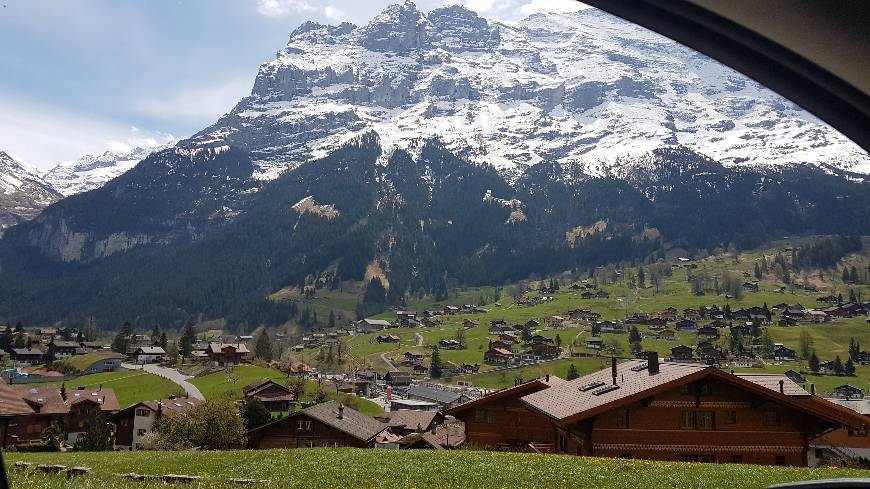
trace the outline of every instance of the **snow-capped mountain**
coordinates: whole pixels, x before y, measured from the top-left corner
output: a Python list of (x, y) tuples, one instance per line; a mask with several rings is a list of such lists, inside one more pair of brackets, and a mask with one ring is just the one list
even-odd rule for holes
[(406, 147), (415, 139), (434, 137), (444, 140), (449, 149), (479, 164), (492, 164), (509, 178), (542, 161), (554, 161), (592, 175), (624, 173), (618, 167), (657, 148), (681, 145), (729, 165), (813, 164), (870, 174), (870, 157), (850, 141), (803, 110), (742, 75), (671, 40), (594, 9), (565, 14), (536, 14), (515, 25), (488, 21), (460, 6), (439, 8), (425, 14), (409, 2), (389, 7), (362, 28), (348, 23), (335, 26), (307, 22), (294, 31), (286, 47), (260, 68), (251, 94), (216, 123), (182, 144), (195, 146), (231, 144), (250, 152), (259, 179), (268, 179), (311, 158), (321, 156), (360, 132), (375, 129), (388, 147)]
[(132, 168), (140, 161), (152, 153), (174, 146), (175, 140), (159, 146), (136, 147), (126, 151), (107, 151), (100, 155), (85, 155), (74, 161), (63, 162), (54, 167), (45, 174), (44, 179), (63, 195), (67, 196), (98, 188), (113, 179)]
[(0, 151), (0, 231), (23, 220), (28, 220), (38, 215), (41, 210), (59, 199), (61, 195), (40, 177), (38, 169), (3, 151)]

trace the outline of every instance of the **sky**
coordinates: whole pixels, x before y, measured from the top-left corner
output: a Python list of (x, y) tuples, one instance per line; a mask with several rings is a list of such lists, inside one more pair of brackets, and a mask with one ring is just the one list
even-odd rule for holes
[[(394, 0), (147, 0), (0, 0), (0, 148), (44, 170), (86, 154), (161, 144), (173, 138), (184, 139), (210, 124), (250, 92), (259, 65), (272, 59), (296, 27), (307, 20), (336, 24), (345, 21), (363, 25)], [(426, 12), (441, 5), (462, 4), (490, 19), (515, 21), (537, 12), (576, 10), (584, 6), (573, 0), (416, 0), (417, 7)]]

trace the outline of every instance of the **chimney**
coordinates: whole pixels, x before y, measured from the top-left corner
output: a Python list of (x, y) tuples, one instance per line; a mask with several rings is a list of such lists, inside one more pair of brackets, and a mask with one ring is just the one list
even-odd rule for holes
[(814, 383), (811, 383), (810, 386), (810, 394), (814, 396), (815, 396), (815, 387)]
[(784, 394), (784, 380), (779, 380), (779, 390), (781, 394)]
[(651, 351), (647, 353), (648, 373), (652, 375), (658, 374), (660, 372), (659, 365), (658, 351)]
[(611, 366), (613, 385), (617, 385), (617, 361), (615, 356), (611, 356)]
[(344, 408), (343, 404), (340, 403), (338, 409), (338, 419), (343, 419), (343, 414)]

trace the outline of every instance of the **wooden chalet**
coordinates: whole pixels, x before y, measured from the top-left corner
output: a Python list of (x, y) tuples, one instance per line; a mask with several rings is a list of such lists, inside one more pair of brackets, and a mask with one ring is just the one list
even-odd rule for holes
[(410, 372), (401, 371), (395, 370), (397, 371), (389, 371), (384, 377), (384, 381), (389, 385), (396, 387), (406, 387), (412, 384), (412, 378)]
[(296, 401), (289, 389), (285, 386), (278, 383), (270, 379), (262, 379), (244, 387), (242, 390), (245, 400), (255, 400), (260, 402), (270, 411), (288, 411), (291, 403)]
[(529, 449), (566, 454), (658, 460), (803, 466), (808, 464), (808, 443), (814, 438), (835, 428), (866, 429), (867, 417), (809, 393), (783, 375), (731, 374), (717, 368), (692, 364), (659, 362), (657, 354), (651, 353), (648, 360), (632, 360), (619, 364), (613, 359), (612, 367), (571, 381), (550, 377), (521, 384), (458, 406), (445, 412), (465, 422), (467, 442), (480, 447)]
[(241, 364), (246, 360), (250, 353), (247, 347), (244, 343), (209, 343), (206, 353), (209, 363), (215, 366), (237, 366)]
[(417, 410), (401, 409), (399, 410), (386, 412), (373, 418), (385, 424), (392, 433), (402, 436), (417, 432), (428, 432), (444, 421), (443, 415), (438, 411), (425, 411)]
[(11, 354), (11, 358), (16, 364), (25, 365), (33, 365), (43, 363), (44, 359), (44, 354), (42, 350), (35, 347), (29, 348), (13, 348)]
[(674, 361), (689, 361), (693, 360), (694, 351), (691, 347), (683, 345), (678, 345), (678, 346), (671, 348), (671, 359)]
[(773, 353), (775, 361), (794, 361), (796, 358), (796, 354), (795, 350), (789, 348), (784, 346), (780, 346), (775, 349)]
[(248, 447), (255, 449), (327, 447), (344, 447), (371, 448), (375, 446), (377, 437), (388, 428), (384, 423), (334, 401), (329, 401), (289, 414), (289, 415), (248, 431)]
[(514, 359), (514, 354), (509, 350), (502, 348), (490, 347), (484, 354), (484, 361), (488, 363), (499, 364), (505, 364), (510, 362)]

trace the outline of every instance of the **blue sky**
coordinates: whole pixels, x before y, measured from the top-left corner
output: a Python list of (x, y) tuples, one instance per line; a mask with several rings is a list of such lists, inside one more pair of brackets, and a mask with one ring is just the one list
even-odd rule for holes
[[(209, 124), (249, 93), (260, 64), (273, 58), (276, 51), (283, 47), (293, 29), (307, 19), (336, 24), (344, 20), (363, 25), (393, 0), (0, 0), (0, 143), (0, 147), (45, 170), (60, 161), (133, 145), (161, 143), (171, 137), (184, 138)], [(487, 17), (511, 21), (539, 11), (565, 11), (581, 7), (572, 0), (416, 0), (418, 7), (427, 11), (444, 4), (461, 3)]]

